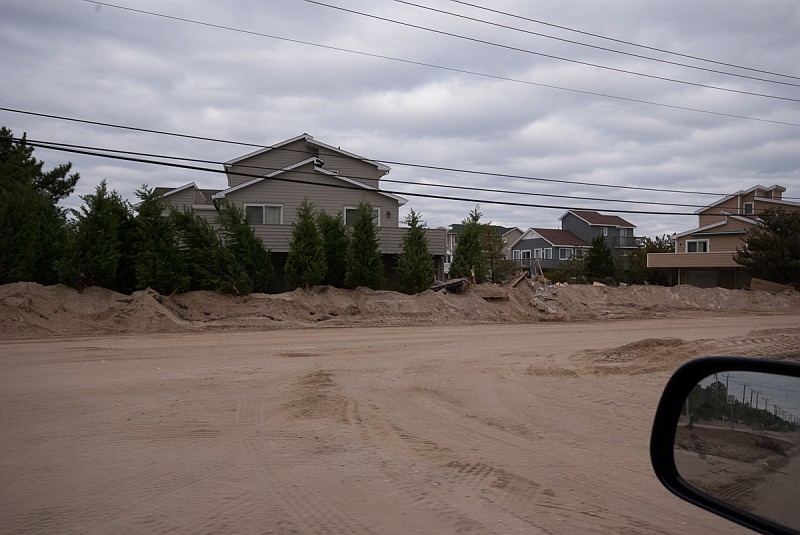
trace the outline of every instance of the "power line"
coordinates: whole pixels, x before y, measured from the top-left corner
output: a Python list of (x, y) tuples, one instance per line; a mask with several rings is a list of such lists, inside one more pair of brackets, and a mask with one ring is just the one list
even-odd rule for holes
[[(658, 201), (643, 201), (623, 199), (612, 199), (571, 195), (552, 194), (503, 189), (430, 183), (384, 178), (380, 178), (382, 182), (394, 183), (419, 187), (431, 187), (447, 189), (485, 192), (527, 196), (556, 198), (585, 201), (666, 206), (689, 208), (702, 208), (702, 205), (662, 202)], [(22, 138), (11, 138), (18, 143), (24, 141), (34, 147), (43, 144), (49, 147), (59, 147), (125, 155), (146, 158), (156, 158), (162, 160), (171, 160), (195, 163), (214, 164), (224, 167), (226, 163), (220, 161), (182, 157), (105, 148)], [(236, 164), (236, 168), (259, 170), (258, 174), (249, 173), (242, 176), (253, 177), (262, 177), (272, 172), (286, 170), (282, 168), (268, 168), (263, 166)], [(315, 175), (316, 173), (293, 170), (297, 174)], [(230, 174), (239, 175), (238, 171), (232, 172)]]
[[(800, 84), (775, 80), (714, 69), (648, 56), (573, 40), (493, 22), (416, 3), (405, 0), (391, 0), (398, 3), (479, 23), (558, 41), (636, 58), (697, 70), (730, 76), (783, 85), (800, 87)], [(486, 8), (480, 8), (499, 13), (504, 13)], [(524, 18), (515, 15), (507, 14), (509, 16)]]
[[(54, 144), (35, 142), (21, 138), (10, 138), (17, 143), (25, 142), (32, 147), (123, 161), (218, 174), (226, 174), (225, 169), (213, 169), (191, 165), (160, 161), (130, 156), (109, 154), (92, 150), (88, 150), (66, 147)], [(596, 211), (596, 208), (580, 208), (569, 205), (548, 205), (486, 199), (481, 199), (400, 191), (381, 189), (374, 189), (374, 191), (386, 194), (453, 201), (460, 201), (473, 203), (531, 208)], [(308, 185), (357, 190), (372, 189), (367, 186), (360, 187), (343, 184), (336, 184), (313, 182), (271, 176), (269, 180)], [(694, 216), (694, 213), (670, 212), (604, 208), (603, 212), (648, 215)], [(233, 175), (250, 178), (264, 178), (264, 175), (248, 173), (237, 172)]]
[[(621, 185), (587, 182), (509, 174), (412, 163), (380, 159), (371, 159), (361, 158), (365, 161), (375, 161), (391, 165), (401, 166), (439, 171), (452, 172), (502, 178), (506, 178), (572, 185), (639, 191), (722, 197), (730, 195), (730, 192), (721, 193), (717, 192), (696, 191)], [(199, 136), (116, 124), (68, 117), (16, 109), (0, 107), (0, 111), (3, 111), (59, 120), (126, 130), (204, 141), (259, 148), (259, 149), (278, 148), (274, 145), (264, 145)], [(292, 150), (281, 147), (281, 150)]]
[(455, 38), (490, 46), (576, 64), (598, 68), (615, 72), (686, 85), (745, 95), (795, 102), (800, 102), (800, 99), (722, 87), (633, 71), (554, 55), (548, 54), (477, 38), (406, 22), (367, 13), (322, 2), (318, 0), (302, 0), (308, 3), (372, 19)]
[(82, 0), (84, 2), (161, 18), (262, 37), (335, 51), (412, 65), (425, 67), (489, 79), (540, 87), (627, 102), (723, 117), (733, 118), (775, 124), (800, 127), (800, 123), (795, 123), (707, 110), (626, 97), (541, 83), (479, 72), (389, 56), (350, 49), (279, 36), (180, 17), (92, 0)]
[(676, 52), (661, 48), (641, 44), (616, 38), (605, 36), (595, 33), (580, 30), (535, 19), (486, 7), (460, 0), (449, 0), (452, 2), (463, 5), (490, 12), (524, 20), (538, 24), (601, 39), (676, 56), (744, 70), (788, 78), (796, 79), (800, 80), (800, 76), (785, 74), (738, 65), (687, 54)]

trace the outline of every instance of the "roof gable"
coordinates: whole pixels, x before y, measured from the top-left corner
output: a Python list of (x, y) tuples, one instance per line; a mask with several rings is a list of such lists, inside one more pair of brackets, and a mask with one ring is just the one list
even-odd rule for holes
[(569, 213), (584, 221), (591, 226), (611, 226), (621, 228), (635, 228), (636, 226), (622, 218), (615, 215), (605, 215), (595, 211), (583, 210), (569, 210), (558, 219), (563, 220)]
[[(726, 196), (719, 200), (713, 203), (703, 207), (695, 211), (695, 214), (700, 214), (719, 205), (723, 204), (737, 197), (743, 196), (762, 190), (766, 192), (772, 192), (777, 191), (780, 195), (787, 190), (783, 187), (776, 184), (768, 187), (758, 184), (746, 190), (741, 190)], [(772, 197), (763, 197), (756, 195), (753, 197), (758, 200), (782, 204), (792, 205), (796, 204), (780, 199), (776, 199)]]
[[(279, 175), (289, 172), (310, 164), (314, 164), (314, 172), (333, 177), (341, 181), (358, 188), (375, 192), (392, 199), (398, 202), (401, 206), (405, 204), (407, 200), (399, 196), (386, 192), (345, 176), (340, 176), (337, 172), (333, 171), (327, 170), (319, 166), (320, 161), (315, 156), (291, 165), (285, 168), (274, 171), (264, 176), (254, 178), (248, 181), (219, 192), (212, 196), (215, 199), (222, 199), (228, 194), (246, 188), (263, 181), (272, 179), (287, 180), (279, 178)], [(319, 187), (327, 187), (324, 184)], [(314, 185), (312, 182), (306, 184)]]
[(543, 239), (553, 246), (560, 247), (589, 247), (589, 244), (571, 232), (566, 230), (556, 229), (534, 228), (529, 228), (512, 244), (512, 248), (519, 242), (530, 239)]
[(750, 225), (756, 225), (760, 224), (760, 220), (737, 215), (727, 214), (724, 219), (704, 226), (695, 228), (684, 232), (675, 234), (674, 238), (679, 238), (695, 234), (706, 232), (710, 230), (715, 230), (719, 233), (720, 229), (728, 224), (730, 219), (732, 219), (743, 222)]
[(305, 133), (303, 134), (269, 146), (265, 147), (228, 161), (223, 164), (227, 167), (236, 164), (251, 158), (273, 150), (281, 148), (301, 140), (303, 140), (309, 145), (323, 148), (360, 161), (373, 165), (384, 174), (391, 169), (383, 163), (372, 160), (366, 158), (315, 140), (311, 135)]
[(589, 247), (589, 244), (571, 232), (566, 230), (556, 229), (532, 228), (531, 230), (533, 231), (546, 241), (554, 246), (588, 247)]

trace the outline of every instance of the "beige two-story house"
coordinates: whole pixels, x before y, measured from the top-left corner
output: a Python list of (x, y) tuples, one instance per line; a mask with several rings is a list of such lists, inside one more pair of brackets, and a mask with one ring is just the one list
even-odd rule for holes
[(758, 185), (746, 190), (737, 192), (698, 210), (698, 227), (674, 235), (675, 243), (675, 253), (649, 253), (647, 260), (648, 267), (667, 270), (672, 284), (687, 284), (700, 287), (720, 287), (735, 289), (749, 286), (750, 276), (734, 259), (734, 253), (743, 246), (743, 240), (747, 231), (759, 224), (758, 215), (770, 208), (781, 208), (792, 211), (800, 211), (800, 203), (787, 201), (782, 198), (786, 188), (776, 185), (769, 187)]
[[(380, 251), (383, 255), (387, 288), (394, 288), (397, 256), (402, 250), (402, 241), (408, 229), (399, 226), (400, 208), (407, 202), (403, 197), (381, 190), (380, 179), (391, 170), (388, 166), (318, 141), (308, 134), (298, 136), (226, 162), (224, 166), (228, 188), (215, 190), (199, 188), (193, 183), (174, 188), (157, 188), (170, 205), (180, 209), (190, 207), (211, 222), (215, 222), (219, 207), (225, 202), (242, 207), (258, 235), (270, 250), (278, 272), (282, 274), (282, 267), (290, 247), (292, 223), (296, 220), (296, 211), (303, 199), (308, 199), (318, 211), (322, 210), (333, 215), (341, 213), (348, 225), (352, 224), (359, 203), (365, 199), (374, 209)], [(442, 278), (445, 252), (445, 229), (427, 229), (429, 249), (434, 258), (436, 270), (430, 277)]]

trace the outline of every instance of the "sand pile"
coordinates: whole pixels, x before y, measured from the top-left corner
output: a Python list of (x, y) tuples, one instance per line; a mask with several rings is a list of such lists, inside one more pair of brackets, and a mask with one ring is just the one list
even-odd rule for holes
[(800, 292), (773, 293), (690, 287), (629, 286), (625, 288), (572, 285), (563, 287), (534, 287), (525, 283), (513, 288), (488, 284), (472, 286), (460, 294), (428, 291), (412, 296), (394, 292), (365, 289), (345, 290), (325, 286), (279, 294), (252, 294), (248, 296), (230, 296), (207, 292), (192, 292), (164, 297), (149, 289), (128, 296), (100, 288), (89, 288), (80, 292), (62, 285), (42, 286), (31, 282), (0, 286), (0, 329), (5, 337), (38, 337), (42, 336), (111, 333), (179, 332), (205, 330), (297, 328), (318, 325), (334, 327), (413, 325), (455, 325), (489, 323), (517, 323), (646, 317), (684, 316), (694, 314), (783, 314), (800, 313)]

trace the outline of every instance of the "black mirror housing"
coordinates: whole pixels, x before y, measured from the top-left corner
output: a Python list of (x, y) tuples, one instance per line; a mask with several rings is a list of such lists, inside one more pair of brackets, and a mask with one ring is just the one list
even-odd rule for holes
[(704, 492), (687, 482), (680, 474), (676, 466), (675, 453), (675, 445), (676, 433), (682, 409), (692, 390), (701, 381), (717, 373), (730, 372), (751, 372), (792, 377), (800, 377), (800, 364), (792, 362), (735, 357), (707, 357), (688, 362), (679, 368), (668, 381), (657, 408), (651, 435), (650, 452), (652, 466), (660, 482), (671, 492), (682, 499), (734, 522), (762, 533), (773, 534), (799, 534), (797, 530), (751, 513)]

